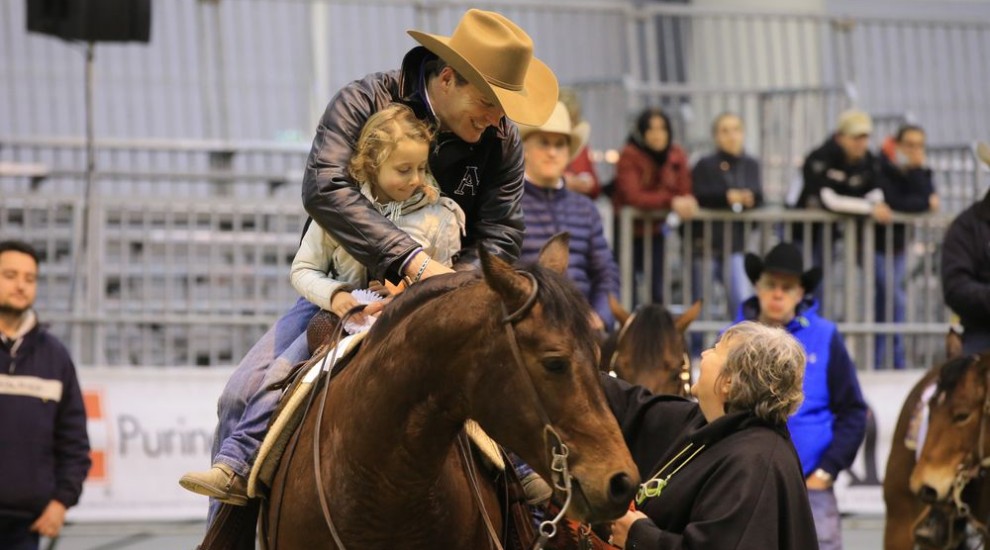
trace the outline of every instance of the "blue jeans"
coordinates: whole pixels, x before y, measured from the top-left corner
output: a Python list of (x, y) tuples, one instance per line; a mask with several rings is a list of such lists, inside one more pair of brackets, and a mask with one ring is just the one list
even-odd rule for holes
[[(887, 295), (891, 295), (893, 299), (892, 309), (893, 317), (892, 321), (896, 323), (903, 323), (905, 319), (905, 312), (906, 292), (905, 288), (906, 268), (905, 253), (893, 253), (892, 262), (892, 272), (888, 274), (888, 266), (883, 253), (877, 253), (875, 257), (875, 280), (876, 284), (875, 305), (875, 321), (880, 322), (887, 322)], [(895, 369), (905, 369), (905, 355), (903, 338), (900, 333), (894, 333), (893, 338), (893, 360)], [(891, 339), (891, 335), (877, 335), (875, 346), (875, 368), (880, 368), (885, 362), (886, 348), (887, 342)], [(893, 288), (887, 288), (888, 276)]]
[(808, 490), (809, 501), (815, 523), (820, 550), (842, 550), (841, 519), (838, 509), (835, 495), (832, 489), (827, 490)]
[(250, 472), (251, 461), (258, 451), (272, 412), (279, 398), (279, 392), (267, 390), (268, 386), (286, 376), (293, 365), (309, 357), (305, 331), (309, 321), (319, 309), (301, 297), (292, 308), (256, 343), (242, 360), (224, 388), (218, 403), (218, 424), (213, 445), (214, 463), (221, 463), (231, 467), (238, 475), (247, 476)]
[(38, 550), (40, 538), (38, 533), (30, 531), (30, 527), (33, 523), (33, 520), (14, 518), (6, 518), (0, 517), (0, 549), (7, 550)]

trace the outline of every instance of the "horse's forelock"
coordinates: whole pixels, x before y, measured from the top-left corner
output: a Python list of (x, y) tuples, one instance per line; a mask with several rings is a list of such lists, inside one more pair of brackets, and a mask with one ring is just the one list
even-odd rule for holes
[(952, 358), (944, 364), (940, 371), (937, 386), (937, 394), (942, 395), (947, 395), (952, 393), (969, 368), (977, 363), (979, 356), (973, 355)]
[(535, 276), (539, 286), (538, 299), (543, 311), (544, 322), (551, 326), (564, 329), (574, 334), (576, 347), (583, 347), (590, 357), (595, 357), (597, 341), (590, 322), (591, 309), (584, 297), (571, 282), (561, 275), (549, 269), (538, 266), (531, 266), (524, 269)]

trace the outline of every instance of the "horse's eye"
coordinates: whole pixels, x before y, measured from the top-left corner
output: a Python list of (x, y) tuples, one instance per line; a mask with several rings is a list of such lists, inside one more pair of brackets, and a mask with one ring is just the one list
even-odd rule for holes
[(952, 419), (954, 423), (960, 424), (966, 422), (970, 418), (971, 414), (970, 412), (962, 412), (953, 414)]
[(569, 362), (567, 358), (561, 357), (550, 357), (542, 360), (543, 367), (548, 371), (554, 373), (560, 373), (566, 371), (569, 366)]

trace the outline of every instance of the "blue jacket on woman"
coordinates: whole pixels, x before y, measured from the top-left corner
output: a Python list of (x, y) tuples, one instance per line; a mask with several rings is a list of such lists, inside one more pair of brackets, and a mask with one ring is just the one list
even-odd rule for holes
[(568, 275), (602, 320), (608, 329), (615, 323), (608, 304), (608, 293), (619, 294), (618, 269), (611, 251), (605, 239), (600, 215), (595, 205), (588, 197), (568, 190), (562, 186), (556, 189), (543, 188), (525, 180), (522, 204), (525, 229), (520, 260), (520, 264), (535, 263), (541, 248), (553, 235), (565, 231), (570, 233), (570, 254)]
[[(801, 407), (788, 421), (788, 427), (806, 477), (820, 467), (834, 477), (840, 471), (850, 467), (865, 436), (867, 408), (860, 389), (855, 366), (834, 323), (818, 316), (818, 303), (809, 296), (797, 306), (797, 316), (784, 328), (802, 344), (807, 356), (807, 361), (803, 386), (805, 397)], [(756, 296), (743, 303), (739, 320), (758, 320), (760, 304)]]

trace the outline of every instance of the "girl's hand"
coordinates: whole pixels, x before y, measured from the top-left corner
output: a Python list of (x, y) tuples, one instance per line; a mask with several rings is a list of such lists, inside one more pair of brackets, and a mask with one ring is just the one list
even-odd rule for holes
[[(350, 292), (344, 291), (336, 292), (331, 299), (331, 306), (330, 311), (341, 318), (351, 309), (361, 304), (359, 304)], [(359, 313), (355, 314), (355, 318), (362, 314)]]

